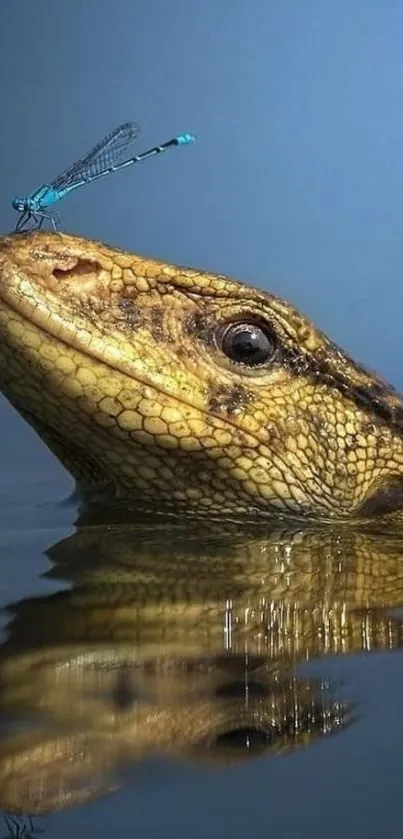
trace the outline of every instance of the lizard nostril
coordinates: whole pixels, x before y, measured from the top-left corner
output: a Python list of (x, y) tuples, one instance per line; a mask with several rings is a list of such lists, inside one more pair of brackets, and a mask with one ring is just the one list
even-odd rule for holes
[(101, 272), (101, 265), (96, 261), (85, 259), (78, 259), (73, 266), (71, 266), (64, 268), (57, 267), (53, 269), (53, 275), (55, 279), (60, 280), (74, 279), (80, 276), (85, 276), (89, 274), (95, 274)]

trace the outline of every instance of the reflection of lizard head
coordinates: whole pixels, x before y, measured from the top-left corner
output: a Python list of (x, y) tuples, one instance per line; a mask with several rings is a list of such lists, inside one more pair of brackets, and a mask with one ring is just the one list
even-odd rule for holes
[(40, 813), (81, 803), (112, 790), (118, 782), (119, 769), (132, 762), (158, 755), (217, 765), (268, 754), (274, 755), (344, 729), (350, 715), (345, 704), (327, 686), (311, 680), (287, 676), (269, 666), (267, 656), (233, 654), (188, 658), (165, 657), (136, 660), (136, 646), (125, 642), (97, 647), (93, 640), (88, 648), (83, 639), (83, 648), (76, 642), (75, 652), (58, 646), (33, 653), (33, 659), (5, 662), (4, 671), (9, 680), (3, 694), (4, 709), (9, 706), (16, 723), (30, 712), (39, 722), (38, 728), (24, 735), (17, 734), (4, 743), (0, 763), (0, 800), (3, 808)]
[[(68, 580), (73, 588), (45, 597), (28, 599), (9, 607), (8, 635), (0, 649), (1, 701), (5, 712), (9, 709), (14, 719), (31, 717), (31, 731), (10, 736), (3, 745), (0, 766), (0, 798), (4, 807), (37, 811), (67, 806), (114, 788), (120, 766), (156, 753), (210, 764), (238, 760), (309, 743), (317, 737), (342, 730), (352, 717), (346, 700), (339, 696), (340, 689), (327, 685), (325, 654), (401, 646), (401, 623), (386, 614), (383, 607), (403, 602), (399, 581), (403, 577), (400, 544), (398, 539), (343, 531), (272, 531), (259, 536), (225, 525), (205, 533), (194, 525), (163, 527), (124, 523), (107, 526), (86, 520), (73, 535), (52, 547), (50, 578)], [(297, 669), (303, 661), (321, 656), (319, 678), (312, 680)]]

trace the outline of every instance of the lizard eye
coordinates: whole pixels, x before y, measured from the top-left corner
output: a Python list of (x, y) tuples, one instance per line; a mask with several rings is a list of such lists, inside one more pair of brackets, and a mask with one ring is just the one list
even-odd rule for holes
[(221, 327), (217, 336), (217, 344), (227, 357), (235, 363), (246, 365), (250, 367), (264, 364), (273, 358), (276, 352), (276, 341), (275, 336), (267, 327), (255, 322), (240, 321), (228, 323)]

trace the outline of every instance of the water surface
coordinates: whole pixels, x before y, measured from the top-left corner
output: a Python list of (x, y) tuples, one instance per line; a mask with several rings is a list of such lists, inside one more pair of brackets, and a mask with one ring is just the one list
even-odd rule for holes
[(132, 518), (90, 511), (78, 518), (74, 503), (66, 501), (72, 485), (64, 472), (8, 406), (1, 406), (13, 444), (5, 458), (0, 497), (2, 572), (0, 579), (2, 641), (0, 649), (1, 705), (0, 801), (6, 811), (35, 814), (31, 826), (51, 836), (70, 836), (74, 829), (92, 836), (124, 835), (241, 836), (248, 830), (262, 837), (273, 831), (283, 836), (379, 837), (399, 822), (402, 809), (400, 793), (402, 659), (403, 539), (332, 529), (303, 532), (278, 523), (258, 531), (225, 525), (204, 528), (134, 522)]

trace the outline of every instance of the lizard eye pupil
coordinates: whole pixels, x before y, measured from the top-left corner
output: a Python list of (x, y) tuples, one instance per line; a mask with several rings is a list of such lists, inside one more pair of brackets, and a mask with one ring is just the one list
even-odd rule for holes
[(239, 322), (227, 324), (221, 334), (220, 346), (222, 350), (228, 358), (237, 363), (249, 366), (254, 366), (265, 363), (273, 358), (276, 348), (274, 336), (260, 325), (255, 323)]

